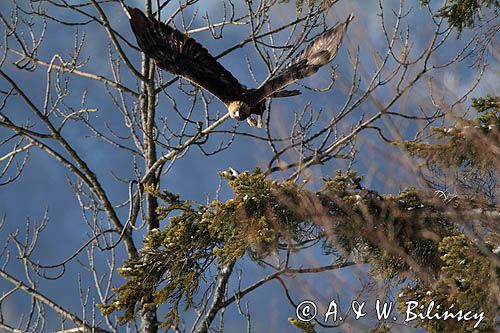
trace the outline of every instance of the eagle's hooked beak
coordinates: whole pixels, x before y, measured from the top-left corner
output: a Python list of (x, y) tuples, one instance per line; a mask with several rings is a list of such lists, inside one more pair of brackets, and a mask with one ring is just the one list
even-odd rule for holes
[(230, 116), (234, 119), (240, 119), (241, 113), (240, 109), (241, 107), (241, 102), (232, 102), (227, 105)]

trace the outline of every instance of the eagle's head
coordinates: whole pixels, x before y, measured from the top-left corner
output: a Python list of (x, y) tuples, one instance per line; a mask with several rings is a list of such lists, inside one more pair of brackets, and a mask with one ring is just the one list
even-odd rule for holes
[(250, 126), (255, 126), (257, 125), (260, 129), (262, 126), (262, 116), (258, 114), (258, 120), (256, 120), (250, 116), (253, 109), (246, 103), (242, 101), (234, 101), (227, 104), (229, 114), (233, 119), (242, 120), (246, 120)]
[(242, 120), (247, 119), (251, 112), (251, 108), (245, 103), (241, 101), (233, 101), (228, 104), (228, 110), (231, 117), (235, 119)]

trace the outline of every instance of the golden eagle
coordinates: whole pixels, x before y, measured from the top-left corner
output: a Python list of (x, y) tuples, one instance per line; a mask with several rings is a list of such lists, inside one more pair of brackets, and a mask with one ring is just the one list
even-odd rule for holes
[[(246, 119), (251, 126), (262, 127), (262, 115), (265, 110), (266, 97), (283, 97), (297, 95), (300, 91), (281, 90), (297, 80), (307, 77), (317, 72), (320, 67), (330, 62), (337, 54), (348, 25), (353, 18), (352, 14), (343, 22), (320, 35), (316, 38), (278, 74), (266, 81), (258, 89), (247, 89), (227, 70), (200, 44), (185, 34), (159, 21), (152, 16), (147, 17), (141, 10), (127, 6), (126, 10), (130, 19), (130, 23), (140, 49), (148, 56), (153, 59), (159, 68), (180, 76), (205, 89), (222, 101), (227, 107), (231, 117), (240, 120)], [(258, 116), (258, 122), (250, 117), (251, 113)]]

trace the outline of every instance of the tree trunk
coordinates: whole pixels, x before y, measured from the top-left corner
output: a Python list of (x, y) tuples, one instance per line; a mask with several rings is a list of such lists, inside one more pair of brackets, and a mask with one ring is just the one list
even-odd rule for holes
[(227, 291), (227, 286), (235, 263), (230, 263), (232, 264), (225, 265), (220, 268), (215, 292), (213, 298), (212, 303), (203, 318), (198, 324), (193, 331), (195, 333), (207, 333), (211, 324), (215, 318), (217, 314), (222, 308), (224, 299), (226, 295)]
[[(141, 103), (141, 116), (143, 131), (143, 140), (145, 164), (145, 170), (148, 170), (157, 160), (155, 137), (155, 105), (154, 82), (154, 65), (144, 53), (142, 56), (142, 75), (148, 78), (148, 82), (143, 82), (141, 88), (143, 96)], [(142, 331), (146, 333), (156, 333), (158, 330), (158, 319), (155, 307), (147, 306), (141, 313)], [(159, 224), (156, 213), (156, 209), (158, 206), (157, 198), (149, 194), (145, 194), (146, 206), (146, 215), (148, 231), (153, 229), (158, 228)], [(145, 0), (145, 11), (147, 16), (151, 15), (151, 0)], [(142, 304), (152, 303), (152, 297), (149, 296), (143, 299)], [(158, 180), (153, 173), (149, 182), (156, 185)]]

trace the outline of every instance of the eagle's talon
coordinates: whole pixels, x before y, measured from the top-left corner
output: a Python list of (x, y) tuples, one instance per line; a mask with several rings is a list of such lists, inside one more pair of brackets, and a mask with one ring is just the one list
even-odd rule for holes
[(258, 128), (262, 128), (263, 124), (263, 120), (262, 115), (258, 115), (257, 118), (257, 126)]
[(257, 125), (258, 127), (258, 121), (257, 121), (252, 117), (248, 117), (247, 119), (247, 123), (251, 126), (253, 127)]

